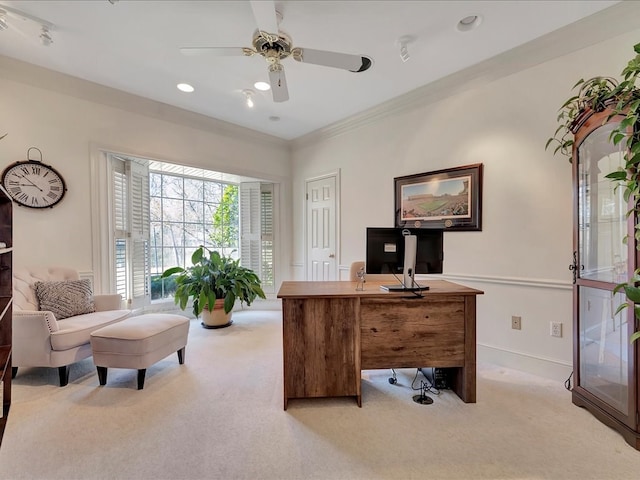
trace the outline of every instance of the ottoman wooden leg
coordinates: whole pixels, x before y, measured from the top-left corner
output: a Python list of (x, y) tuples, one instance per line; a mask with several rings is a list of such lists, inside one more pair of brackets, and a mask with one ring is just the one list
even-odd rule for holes
[(105, 367), (97, 366), (97, 371), (100, 385), (102, 386), (106, 385), (107, 377), (107, 367)]
[(146, 369), (139, 369), (138, 372), (138, 390), (139, 390), (143, 389), (144, 385), (145, 377), (146, 373)]
[(185, 348), (187, 347), (184, 347), (177, 351), (177, 352), (179, 363), (180, 364), (184, 364)]

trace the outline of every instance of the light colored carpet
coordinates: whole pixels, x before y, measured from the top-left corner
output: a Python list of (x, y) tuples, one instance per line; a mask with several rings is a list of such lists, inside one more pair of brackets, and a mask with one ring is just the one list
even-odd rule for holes
[(23, 369), (15, 379), (11, 413), (0, 452), (0, 479), (14, 479), (346, 479), (640, 479), (640, 453), (625, 443), (622, 437), (573, 404), (562, 384), (491, 365), (479, 365), (477, 404), (465, 404), (451, 391), (443, 391), (430, 406), (413, 403), (410, 385), (416, 370), (399, 370), (398, 385), (388, 384), (389, 370), (363, 372), (363, 406), (359, 409), (353, 399), (291, 400), (287, 412), (283, 411), (281, 313), (277, 311), (245, 311), (235, 313), (232, 328), (205, 331), (196, 320), (192, 321), (185, 365), (180, 366), (174, 354), (148, 369), (144, 391), (136, 390), (136, 371), (111, 369), (106, 387), (100, 387), (90, 358), (72, 367), (69, 386), (58, 388), (56, 369)]

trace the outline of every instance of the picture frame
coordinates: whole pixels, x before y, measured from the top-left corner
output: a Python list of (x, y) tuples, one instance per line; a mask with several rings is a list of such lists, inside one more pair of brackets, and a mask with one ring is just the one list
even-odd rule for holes
[(398, 177), (394, 178), (395, 206), (395, 226), (402, 228), (420, 228), (467, 231), (482, 231), (482, 184), (483, 164), (479, 163), (429, 172)]

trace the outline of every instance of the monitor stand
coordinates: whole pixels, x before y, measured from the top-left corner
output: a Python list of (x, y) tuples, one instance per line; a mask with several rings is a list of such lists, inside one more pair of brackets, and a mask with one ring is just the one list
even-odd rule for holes
[(411, 287), (406, 287), (401, 284), (393, 284), (391, 285), (381, 285), (380, 288), (385, 291), (394, 292), (407, 292), (424, 291), (429, 290), (429, 286), (420, 285), (416, 284), (415, 286)]

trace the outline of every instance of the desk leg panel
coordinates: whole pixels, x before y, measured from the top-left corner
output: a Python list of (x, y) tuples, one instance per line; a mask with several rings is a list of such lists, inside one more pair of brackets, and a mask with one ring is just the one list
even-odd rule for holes
[(476, 370), (477, 366), (476, 355), (476, 299), (475, 295), (465, 296), (465, 330), (464, 367), (455, 369), (452, 379), (453, 384), (452, 388), (465, 403), (476, 403)]
[(288, 398), (347, 396), (360, 396), (359, 342), (359, 301), (355, 298), (297, 298), (283, 300), (284, 393), (285, 397), (285, 409)]

